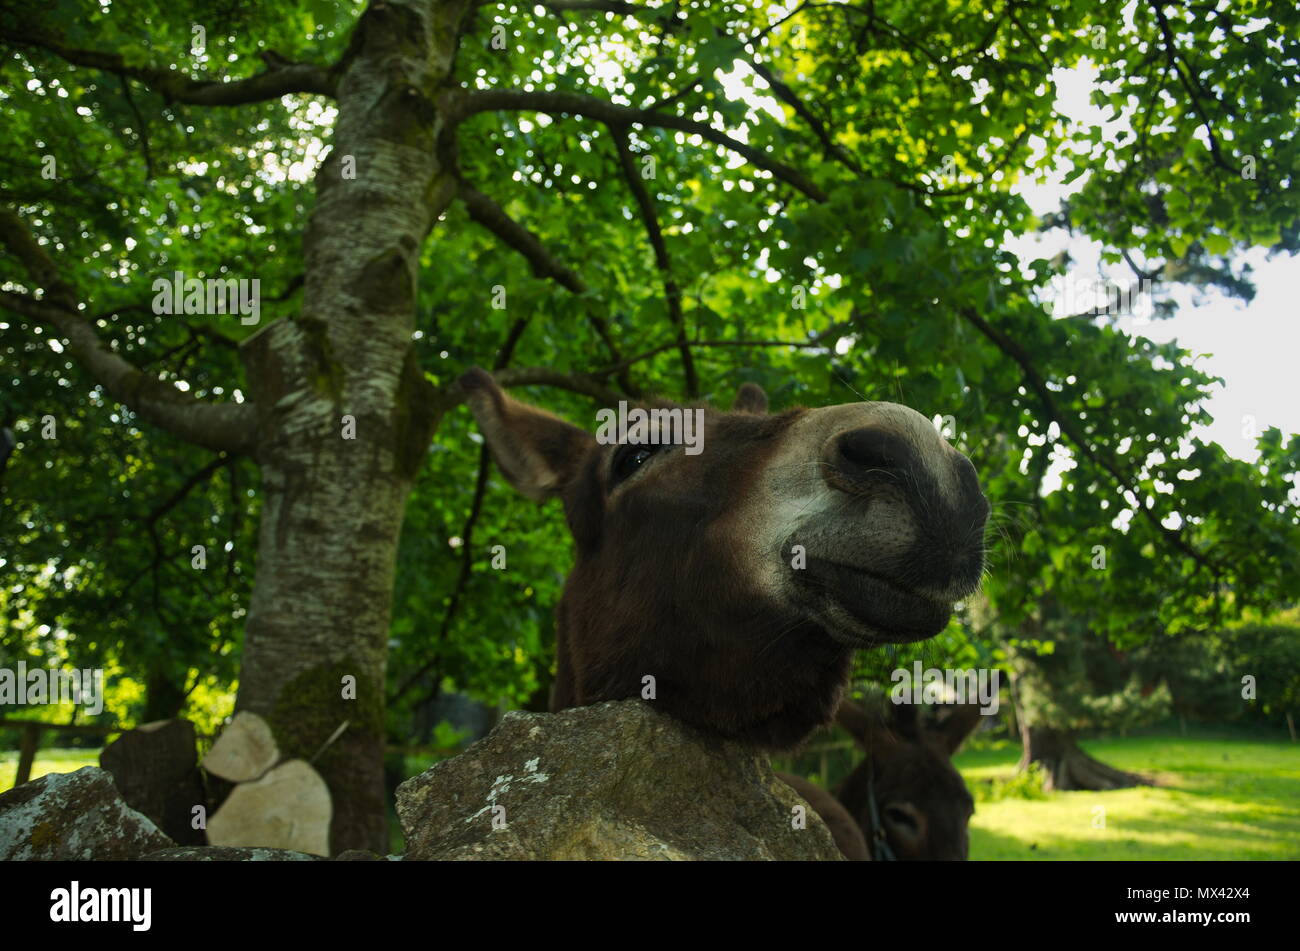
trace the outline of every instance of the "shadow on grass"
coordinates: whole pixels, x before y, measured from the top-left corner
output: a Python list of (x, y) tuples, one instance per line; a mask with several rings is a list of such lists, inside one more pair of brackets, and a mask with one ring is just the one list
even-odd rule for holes
[(1094, 757), (1118, 768), (1139, 772), (1157, 780), (1154, 785), (1107, 791), (1075, 791), (1023, 796), (1007, 778), (1014, 775), (1019, 749), (978, 750), (960, 755), (959, 763), (979, 803), (971, 831), (971, 857), (976, 860), (1106, 860), (1231, 859), (1279, 860), (1300, 858), (1300, 748), (1284, 741), (1236, 736), (1150, 736), (1095, 739), (1080, 744)]

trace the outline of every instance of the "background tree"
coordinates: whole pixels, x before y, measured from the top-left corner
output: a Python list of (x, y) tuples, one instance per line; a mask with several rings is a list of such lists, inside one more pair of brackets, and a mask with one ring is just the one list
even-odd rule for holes
[(1247, 623), (1219, 633), (1215, 639), (1215, 647), (1224, 658), (1230, 681), (1237, 689), (1237, 697), (1245, 700), (1267, 719), (1285, 721), (1292, 742), (1297, 741), (1296, 712), (1300, 705), (1300, 629), (1294, 624), (1269, 624)]
[(1093, 635), (1085, 619), (1064, 614), (1046, 598), (1024, 633), (1033, 635), (1012, 640), (1007, 651), (1014, 681), (1013, 700), (1023, 747), (1020, 769), (1025, 770), (1035, 763), (1043, 768), (1044, 788), (1057, 790), (1110, 789), (1141, 784), (1144, 777), (1105, 765), (1084, 751), (1076, 742), (1076, 734), (1086, 729), (1121, 730), (1160, 718), (1169, 712), (1170, 698), (1168, 685), (1147, 681), (1132, 663), (1106, 640)]
[[(1295, 248), (1295, 199), (1296, 10), (1136, 4), (1128, 14), (1095, 0), (974, 4), (553, 1), (522, 5), (454, 0), (290, 1), (272, 7), (58, 0), (10, 5), (0, 17), (3, 132), (0, 287), (3, 408), (20, 438), (6, 470), (6, 524), (27, 530), (2, 566), (22, 587), (21, 639), (46, 627), (78, 655), (99, 636), (52, 591), (74, 565), (109, 599), (128, 589), (131, 568), (110, 564), (109, 527), (153, 513), (197, 474), (235, 457), (165, 512), (161, 563), (199, 536), (231, 551), (230, 579), (206, 594), (195, 574), (158, 569), (157, 625), (173, 686), (207, 646), (222, 656), (241, 627), (238, 706), (270, 717), (286, 753), (311, 756), (341, 723), (347, 730), (317, 761), (335, 797), (334, 848), (383, 847), (382, 768), (386, 692), (406, 705), (444, 682), (527, 697), (546, 686), (549, 614), (564, 561), (555, 517), (504, 499), (461, 412), (457, 375), (474, 362), (576, 420), (625, 396), (709, 397), (749, 378), (768, 387), (776, 406), (891, 397), (955, 421), (956, 441), (977, 459), (995, 502), (1030, 507), (1006, 527), (1020, 553), (991, 591), (1000, 622), (1014, 629), (1025, 604), (1051, 586), (1064, 607), (1104, 597), (1117, 608), (1106, 633), (1140, 639), (1185, 622), (1229, 588), (1236, 606), (1294, 596), (1294, 576), (1278, 569), (1295, 542), (1294, 478), (1300, 444), (1268, 433), (1260, 465), (1245, 466), (1188, 437), (1209, 383), (1181, 350), (1127, 337), (1106, 312), (1052, 321), (1040, 298), (1064, 262), (1021, 263), (1003, 247), (1009, 237), (1060, 223), (1104, 242), (1110, 258), (1164, 278), (1250, 284), (1229, 256), (1243, 246)], [(151, 282), (175, 273), (261, 280), (265, 310), (254, 327), (228, 316), (157, 314)], [(1087, 57), (1103, 67), (1099, 99), (1131, 119), (1124, 137), (1069, 126), (1054, 110), (1052, 71)], [(1069, 162), (1092, 174), (1055, 222), (1037, 222), (1011, 187), (1024, 174)], [(131, 635), (140, 605), (101, 605), (123, 625), (113, 649), (143, 673), (152, 654)], [(138, 509), (128, 482), (108, 481), (125, 442), (154, 481)], [(94, 548), (70, 531), (77, 502), (99, 487), (88, 514), (108, 514)], [(1045, 461), (1059, 445), (1076, 462), (1062, 491), (1040, 494)], [(85, 444), (40, 438), (40, 416), (88, 421)], [(1087, 541), (1109, 546), (1111, 570), (1089, 575), (1079, 558)], [(161, 607), (173, 598), (214, 609), (201, 638), (198, 607), (170, 618)], [(243, 513), (216, 502), (256, 487)], [(74, 469), (95, 481), (74, 492), (59, 477)], [(506, 546), (508, 568), (491, 568), (489, 545)], [(341, 698), (343, 678), (356, 678), (356, 700)], [(258, 521), (257, 548), (238, 528)]]

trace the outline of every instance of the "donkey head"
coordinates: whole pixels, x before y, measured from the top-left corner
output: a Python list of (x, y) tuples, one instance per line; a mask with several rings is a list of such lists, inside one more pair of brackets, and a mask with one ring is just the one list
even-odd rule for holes
[(882, 837), (899, 860), (965, 860), (969, 854), (968, 823), (974, 809), (973, 799), (950, 757), (979, 722), (981, 708), (976, 704), (956, 704), (936, 725), (924, 726), (914, 705), (890, 705), (886, 720), (878, 720), (845, 699), (836, 718), (867, 751), (867, 758), (846, 778), (836, 792), (838, 799), (857, 821), (874, 856)]
[(766, 396), (754, 385), (743, 386), (731, 413), (702, 408), (696, 448), (678, 441), (602, 443), (590, 433), (505, 394), (485, 371), (475, 369), (460, 379), (471, 409), (503, 474), (520, 491), (533, 499), (562, 498), (577, 557), (558, 608), (556, 708), (651, 695), (663, 710), (702, 728), (768, 748), (788, 748), (833, 717), (855, 647), (930, 638), (946, 626), (954, 602), (975, 590), (983, 568), (983, 530), (988, 508), (969, 460), (950, 447), (923, 416), (900, 405), (870, 402), (766, 415)]

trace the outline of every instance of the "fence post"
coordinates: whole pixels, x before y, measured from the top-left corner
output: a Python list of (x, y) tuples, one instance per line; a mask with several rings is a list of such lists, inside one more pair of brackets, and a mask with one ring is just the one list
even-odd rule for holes
[(15, 784), (15, 788), (29, 781), (42, 730), (40, 726), (28, 723), (23, 726), (20, 744), (20, 753)]

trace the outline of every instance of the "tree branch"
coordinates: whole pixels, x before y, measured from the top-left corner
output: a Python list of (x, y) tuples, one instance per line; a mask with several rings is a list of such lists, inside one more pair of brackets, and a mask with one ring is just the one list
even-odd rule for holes
[(636, 16), (651, 13), (655, 11), (640, 4), (623, 0), (542, 0), (540, 5), (557, 13), (574, 12), (606, 12), (629, 16)]
[(145, 518), (145, 523), (150, 527), (155, 526), (159, 519), (186, 498), (191, 491), (199, 485), (207, 481), (218, 471), (234, 462), (234, 457), (222, 453), (187, 478), (183, 484), (170, 496), (152, 510)]
[(16, 312), (49, 325), (68, 341), (68, 350), (105, 392), (147, 421), (184, 440), (209, 449), (244, 453), (252, 450), (256, 435), (256, 414), (250, 403), (206, 403), (144, 373), (120, 356), (104, 347), (92, 325), (79, 314), (75, 291), (61, 277), (53, 261), (14, 211), (0, 206), (0, 243), (24, 265), (34, 284), (45, 292), (41, 299), (9, 291), (0, 292), (0, 301)]
[(272, 100), (289, 93), (310, 93), (332, 97), (336, 96), (338, 77), (331, 70), (312, 64), (286, 61), (271, 53), (261, 54), (268, 69), (253, 76), (236, 80), (193, 79), (178, 70), (155, 66), (135, 66), (127, 64), (120, 54), (74, 48), (63, 44), (60, 39), (47, 33), (29, 30), (21, 33), (0, 29), (0, 39), (15, 46), (45, 50), (72, 65), (98, 69), (126, 79), (138, 79), (169, 101), (204, 106), (229, 106)]
[(146, 167), (145, 181), (153, 181), (156, 177), (153, 159), (148, 134), (147, 124), (130, 91), (130, 80), (124, 76), (120, 76), (119, 79), (123, 94), (138, 123), (138, 135), (142, 149)]
[(635, 160), (630, 149), (626, 127), (610, 126), (623, 175), (638, 205), (647, 235), (653, 251), (657, 268), (660, 272), (669, 318), (677, 333), (677, 342), (681, 355), (686, 392), (690, 398), (699, 395), (699, 381), (687, 337), (681, 301), (681, 291), (672, 274), (671, 264), (653, 200), (638, 173)]
[[(388, 703), (396, 702), (417, 682), (436, 668), (440, 659), (441, 644), (446, 638), (472, 572), (473, 556), (473, 533), (482, 509), (491, 457), (488, 447), (485, 443), (480, 449), (473, 500), (461, 533), (462, 543), (460, 571), (436, 638), (432, 656), (389, 697)], [(512, 358), (514, 350), (527, 327), (530, 318), (524, 317), (513, 322), (499, 350), (493, 366), (494, 374), (504, 370)]]
[(1187, 93), (1194, 109), (1199, 116), (1206, 131), (1209, 149), (1216, 165), (1234, 175), (1238, 173), (1226, 160), (1221, 150), (1220, 144), (1213, 125), (1201, 102), (1201, 97), (1191, 78), (1185, 75), (1179, 63), (1176, 40), (1171, 27), (1159, 1), (1155, 0), (1152, 5), (1163, 40), (1163, 46), (1168, 64)]
[(458, 120), (484, 111), (532, 111), (554, 115), (571, 114), (603, 122), (613, 126), (641, 125), (675, 130), (694, 135), (730, 150), (816, 201), (826, 201), (827, 195), (802, 172), (775, 159), (769, 153), (742, 142), (704, 123), (683, 117), (620, 105), (590, 96), (566, 92), (522, 91), (507, 89), (458, 92), (449, 102)]
[[(92, 323), (112, 317), (135, 312), (148, 314), (152, 313), (152, 296), (138, 301), (118, 303), (89, 317)], [(299, 272), (291, 278), (280, 292), (272, 296), (261, 296), (261, 303), (283, 303), (305, 284), (305, 273)], [(221, 345), (238, 349), (238, 345), (235, 341), (221, 335), (209, 327), (191, 328), (196, 333), (209, 335)]]
[(439, 668), (442, 646), (450, 630), (451, 624), (457, 613), (472, 574), (473, 562), (473, 532), (481, 513), (491, 464), (491, 454), (485, 443), (480, 448), (473, 495), (470, 510), (461, 532), (462, 547), (458, 574), (440, 624), (429, 659), (413, 672), (387, 699), (387, 704), (394, 704), (422, 679)]
[(462, 180), (459, 189), (459, 196), (464, 203), (471, 219), (492, 232), (506, 244), (528, 260), (535, 275), (551, 279), (572, 292), (581, 295), (588, 289), (577, 273), (553, 256), (534, 233), (510, 217), (496, 201)]
[[(1120, 489), (1132, 492), (1130, 480), (1111, 462), (1094, 451), (1085, 436), (1058, 406), (1043, 377), (1034, 366), (1027, 352), (1009, 337), (983, 319), (972, 307), (962, 307), (961, 315), (1000, 350), (1020, 367), (1025, 382), (1038, 398), (1049, 416), (1077, 448), (1082, 455), (1109, 475)], [(1212, 559), (1186, 542), (1180, 531), (1164, 527), (1156, 512), (1141, 503), (1133, 507), (1153, 524), (1160, 534), (1180, 551), (1217, 577), (1221, 567)]]
[[(490, 231), (529, 261), (536, 276), (552, 279), (576, 295), (584, 295), (588, 288), (579, 275), (553, 255), (533, 232), (509, 216), (497, 202), (462, 179), (459, 186), (459, 195), (472, 219)], [(621, 353), (614, 341), (607, 320), (587, 306), (587, 318), (615, 361), (621, 360)], [(628, 395), (638, 395), (639, 391), (624, 371), (618, 379)]]
[(838, 161), (856, 175), (861, 176), (863, 169), (844, 148), (835, 141), (824, 124), (786, 83), (769, 67), (759, 62), (755, 56), (750, 56), (747, 61), (757, 75), (767, 83), (777, 98), (791, 107), (797, 116), (804, 120), (822, 145), (827, 155)]
[[(853, 332), (851, 323), (846, 322), (833, 325), (821, 333), (806, 340), (754, 339), (726, 340), (691, 340), (691, 348), (756, 348), (787, 347), (795, 349), (816, 349), (826, 347), (831, 339)], [(673, 341), (636, 354), (621, 361), (591, 372), (592, 377), (601, 378), (678, 347), (680, 343)]]
[[(542, 367), (505, 369), (492, 374), (498, 384), (504, 387), (511, 387), (537, 385), (553, 387), (589, 396), (607, 405), (617, 405), (619, 401), (627, 400), (629, 395), (602, 384), (587, 374), (566, 373)], [(456, 403), (464, 399), (464, 392), (457, 394)]]

